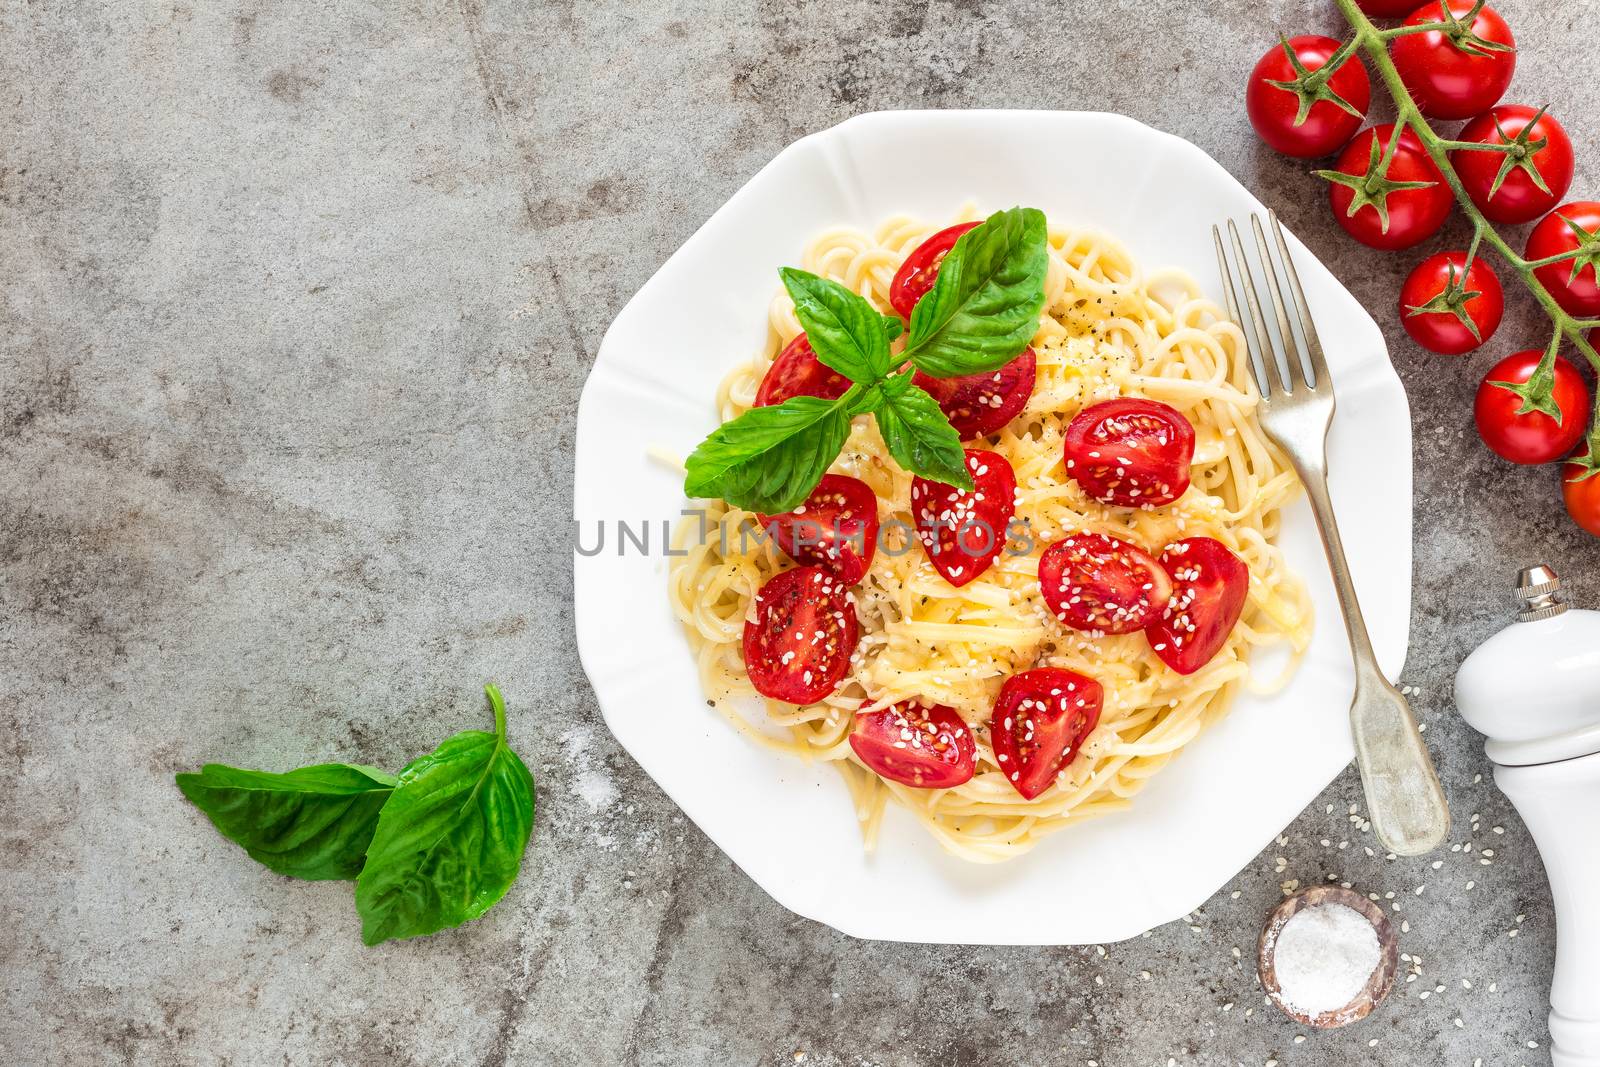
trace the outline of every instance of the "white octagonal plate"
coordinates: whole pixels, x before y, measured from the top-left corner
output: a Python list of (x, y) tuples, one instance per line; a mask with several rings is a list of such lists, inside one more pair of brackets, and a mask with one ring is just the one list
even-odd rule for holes
[[(1210, 224), (1264, 209), (1250, 193), (1196, 146), (1116, 114), (948, 111), (867, 114), (790, 145), (713, 215), (633, 298), (610, 327), (582, 396), (577, 427), (575, 506), (582, 545), (592, 548), (602, 522), (609, 538), (601, 555), (575, 557), (576, 628), (580, 654), (610, 730), (641, 766), (748, 875), (789, 909), (859, 937), (928, 942), (1016, 944), (1099, 943), (1130, 937), (1195, 909), (1268, 843), (1353, 758), (1346, 717), (1353, 690), (1351, 661), (1313, 521), (1303, 501), (1287, 513), (1281, 542), (1289, 562), (1307, 579), (1317, 611), (1316, 638), (1291, 686), (1269, 700), (1243, 697), (1225, 720), (1193, 743), (1138, 795), (1130, 809), (1061, 831), (1018, 860), (974, 866), (945, 854), (906, 813), (889, 808), (876, 854), (864, 854), (847, 790), (835, 770), (762, 750), (738, 735), (704, 702), (686, 639), (668, 609), (660, 527), (684, 508), (680, 478), (646, 454), (649, 446), (685, 456), (715, 424), (713, 397), (720, 378), (762, 345), (779, 265), (796, 264), (808, 239), (843, 223), (869, 229), (886, 216), (905, 212), (938, 222), (971, 201), (984, 213), (1017, 204), (1038, 207), (1054, 221), (1099, 228), (1126, 242), (1146, 272), (1165, 265), (1184, 267), (1220, 300)], [(1333, 500), (1380, 663), (1393, 678), (1406, 657), (1410, 603), (1411, 463), (1409, 408), (1377, 326), (1333, 276), (1292, 236), (1289, 241), (1334, 375), (1339, 405), (1329, 445)], [(615, 523), (651, 523), (651, 554), (618, 553)]]

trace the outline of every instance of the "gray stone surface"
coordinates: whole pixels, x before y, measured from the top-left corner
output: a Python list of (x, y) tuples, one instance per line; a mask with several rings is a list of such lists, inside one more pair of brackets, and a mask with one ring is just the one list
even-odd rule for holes
[[(1600, 547), (1563, 518), (1552, 471), (1510, 469), (1476, 443), (1469, 400), (1487, 357), (1427, 358), (1395, 326), (1395, 287), (1412, 261), (1355, 247), (1332, 224), (1316, 181), (1255, 143), (1239, 106), (1242, 75), (1280, 31), (1333, 27), (1331, 7), (1124, 0), (1087, 4), (966, 0), (633, 3), (524, 0), (41, 4), (7, 0), (0, 7), (0, 717), (1, 1059), (15, 1064), (778, 1064), (1265, 1064), (1540, 1064), (1554, 937), (1548, 891), (1531, 841), (1485, 773), (1479, 742), (1452, 714), (1447, 687), (1462, 654), (1498, 625), (1508, 575), (1535, 558), (1560, 568), (1581, 600), (1600, 599)], [(1386, 861), (1346, 816), (1360, 789), (1349, 771), (1188, 923), (1105, 949), (994, 949), (861, 943), (786, 913), (732, 866), (610, 740), (577, 662), (572, 635), (568, 525), (575, 400), (606, 323), (667, 255), (766, 160), (793, 138), (869, 109), (988, 106), (1115, 109), (1195, 141), (1278, 209), (1384, 324), (1416, 418), (1416, 586), (1409, 682), (1450, 792), (1457, 830), (1496, 857)], [(427, 940), (363, 949), (347, 885), (295, 883), (264, 873), (185, 805), (170, 776), (212, 758), (268, 768), (333, 757), (392, 766), (485, 714), (476, 687), (488, 677), (504, 684), (516, 739), (540, 781), (541, 812), (526, 871), (505, 901), (480, 922)], [(1246, 954), (1283, 880), (1320, 881), (1329, 871), (1401, 903), (1424, 973), (1359, 1028), (1309, 1036), (1262, 1004)], [(1553, 102), (1581, 147), (1576, 190), (1594, 192), (1600, 85), (1562, 50), (1600, 25), (1597, 5), (1504, 0), (1524, 49), (1513, 98)], [(1521, 300), (1493, 348), (1543, 342)]]

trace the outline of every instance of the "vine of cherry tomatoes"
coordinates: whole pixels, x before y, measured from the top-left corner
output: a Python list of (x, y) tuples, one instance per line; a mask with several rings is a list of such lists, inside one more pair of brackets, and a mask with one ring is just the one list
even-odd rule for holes
[[(1600, 319), (1600, 201), (1565, 201), (1574, 175), (1573, 145), (1563, 125), (1545, 109), (1501, 102), (1516, 69), (1516, 39), (1502, 14), (1481, 0), (1354, 0), (1370, 18), (1402, 19), (1399, 29), (1385, 32), (1390, 60), (1417, 109), (1430, 120), (1466, 122), (1442, 144), (1462, 191), (1490, 224), (1532, 224), (1519, 273), (1530, 269), (1568, 316)], [(1457, 202), (1450, 183), (1414, 130), (1391, 123), (1364, 126), (1371, 99), (1371, 79), (1354, 43), (1313, 34), (1285, 38), (1261, 57), (1249, 76), (1244, 100), (1251, 125), (1270, 148), (1297, 158), (1335, 157), (1331, 167), (1315, 173), (1327, 181), (1330, 210), (1341, 227), (1362, 244), (1385, 251), (1411, 248), (1438, 234)], [(1600, 449), (1582, 447), (1590, 413), (1590, 390), (1575, 365), (1559, 355), (1541, 370), (1541, 350), (1512, 352), (1493, 365), (1479, 383), (1473, 411), (1480, 437), (1494, 453), (1515, 464), (1542, 464), (1563, 461), (1563, 494), (1569, 515), (1585, 530), (1600, 537)], [(1440, 251), (1414, 266), (1401, 288), (1397, 309), (1406, 334), (1428, 351), (1446, 355), (1465, 354), (1490, 342), (1505, 310), (1503, 287), (1492, 265), (1477, 255), (1476, 237), (1469, 248)]]

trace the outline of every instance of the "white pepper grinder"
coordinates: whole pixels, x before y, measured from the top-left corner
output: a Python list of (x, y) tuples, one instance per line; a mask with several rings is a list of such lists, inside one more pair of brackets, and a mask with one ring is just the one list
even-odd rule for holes
[(1600, 1067), (1600, 839), (1600, 612), (1569, 608), (1561, 599), (1559, 579), (1549, 567), (1537, 566), (1519, 572), (1516, 622), (1487, 640), (1464, 661), (1456, 676), (1455, 703), (1467, 722), (1488, 737), (1486, 752), (1495, 764), (1494, 779), (1516, 807), (1534, 837), (1550, 881), (1556, 914), (1558, 941), (1549, 1021), (1553, 1067)]

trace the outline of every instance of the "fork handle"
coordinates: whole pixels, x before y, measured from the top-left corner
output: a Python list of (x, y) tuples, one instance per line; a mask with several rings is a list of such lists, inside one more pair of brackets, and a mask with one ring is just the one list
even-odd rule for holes
[(1447, 803), (1431, 758), (1405, 700), (1379, 670), (1348, 566), (1330, 500), (1325, 465), (1320, 469), (1299, 471), (1317, 522), (1349, 638), (1356, 672), (1356, 690), (1351, 712), (1352, 736), (1372, 824), (1377, 836), (1387, 849), (1400, 855), (1418, 855), (1432, 850), (1446, 837), (1450, 822)]

